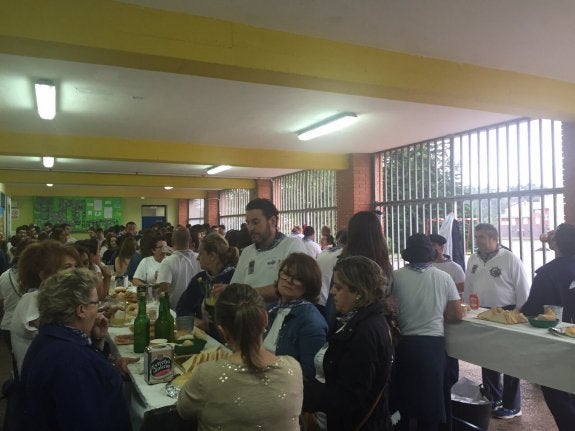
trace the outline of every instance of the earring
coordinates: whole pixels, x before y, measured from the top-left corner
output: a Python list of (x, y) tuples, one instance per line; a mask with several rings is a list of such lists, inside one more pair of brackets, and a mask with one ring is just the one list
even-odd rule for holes
[(356, 302), (357, 301), (362, 297), (359, 295), (357, 295), (355, 298)]

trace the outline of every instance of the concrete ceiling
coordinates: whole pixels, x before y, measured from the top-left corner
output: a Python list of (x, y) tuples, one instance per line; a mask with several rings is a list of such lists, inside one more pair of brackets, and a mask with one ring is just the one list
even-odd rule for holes
[[(523, 116), (536, 116), (575, 120), (575, 57), (568, 54), (575, 44), (574, 1), (539, 2), (535, 0), (477, 1), (301, 0), (290, 2), (266, 0), (233, 1), (139, 0), (84, 2), (56, 0), (47, 5), (29, 0), (5, 0), (0, 18), (0, 180), (11, 194), (93, 194), (97, 192), (150, 197), (201, 197), (204, 190), (251, 186), (253, 178), (269, 178), (303, 169), (345, 169), (348, 153), (373, 152)], [(295, 132), (335, 113), (356, 112), (360, 121), (342, 132), (304, 143), (298, 140)], [(58, 86), (58, 114), (53, 121), (40, 120), (35, 111), (32, 82), (40, 78), (54, 80)], [(205, 176), (207, 167), (225, 163), (234, 167), (212, 179)], [(40, 155), (57, 156), (56, 166), (50, 173), (41, 167)], [(165, 191), (161, 185), (174, 185), (175, 190)], [(45, 182), (56, 184), (48, 191)]]

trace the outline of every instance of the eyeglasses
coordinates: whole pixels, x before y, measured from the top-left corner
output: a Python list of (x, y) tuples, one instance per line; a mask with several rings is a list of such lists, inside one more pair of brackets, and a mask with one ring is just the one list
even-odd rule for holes
[(279, 277), (280, 279), (289, 283), (295, 286), (302, 286), (302, 283), (293, 276), (282, 270), (279, 273)]
[(85, 305), (97, 305), (101, 302), (97, 301), (91, 301), (89, 302), (83, 304)]

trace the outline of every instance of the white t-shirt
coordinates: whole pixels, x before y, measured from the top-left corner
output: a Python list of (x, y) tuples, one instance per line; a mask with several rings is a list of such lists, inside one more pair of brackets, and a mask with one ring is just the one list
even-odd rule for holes
[(334, 249), (323, 250), (317, 258), (317, 262), (321, 272), (322, 281), (322, 285), (318, 304), (325, 306), (329, 294), (331, 281), (333, 274), (333, 269), (343, 249), (342, 246)]
[(321, 252), (322, 251), (320, 245), (316, 243), (316, 242), (312, 240), (308, 240), (304, 239), (303, 241), (302, 239), (307, 254), (316, 259)]
[(10, 268), (0, 275), (0, 299), (3, 300), (4, 314), (0, 324), (0, 329), (9, 331), (14, 311), (21, 298), (21, 295), (18, 290), (18, 271), (14, 268)]
[(37, 301), (38, 290), (26, 293), (22, 297), (15, 309), (12, 318), (11, 329), (10, 327), (13, 352), (17, 363), (18, 371), (20, 372), (25, 355), (31, 343), (38, 331), (38, 328), (29, 324), (39, 318), (39, 313)]
[(179, 299), (182, 294), (186, 289), (191, 279), (201, 270), (196, 253), (189, 249), (187, 250), (176, 250), (171, 255), (166, 257), (161, 263), (158, 273), (157, 283), (170, 283), (169, 297), (171, 309), (175, 310)]
[(464, 283), (465, 281), (465, 273), (460, 265), (450, 260), (442, 262), (433, 262), (433, 266), (449, 274), (453, 280), (455, 284)]
[(306, 253), (302, 240), (296, 238), (284, 237), (274, 248), (268, 250), (258, 251), (253, 243), (244, 249), (241, 254), (234, 274), (230, 283), (240, 283), (247, 284), (255, 288), (266, 286), (274, 283), (277, 279), (281, 262), (289, 255), (297, 252)]
[(501, 248), (495, 256), (485, 262), (475, 253), (470, 257), (467, 263), (464, 296), (464, 300), (468, 302), (470, 293), (478, 294), (481, 307), (498, 307), (516, 304), (516, 308), (520, 309), (526, 301), (530, 290), (530, 284), (526, 272), (520, 259), (508, 250)]
[(133, 277), (143, 281), (146, 284), (154, 284), (156, 281), (156, 274), (159, 270), (161, 263), (156, 261), (153, 256), (149, 256), (142, 259), (139, 264), (135, 272)]
[(453, 281), (448, 274), (434, 267), (430, 266), (422, 271), (416, 271), (407, 266), (393, 272), (393, 292), (397, 298), (399, 309), (399, 324), (402, 335), (435, 336), (444, 336), (444, 314), (448, 301), (461, 299)]

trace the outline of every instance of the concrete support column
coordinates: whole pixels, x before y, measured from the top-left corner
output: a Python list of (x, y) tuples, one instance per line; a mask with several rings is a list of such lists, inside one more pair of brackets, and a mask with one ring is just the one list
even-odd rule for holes
[(206, 192), (204, 211), (204, 221), (211, 225), (215, 225), (219, 224), (219, 192), (211, 190)]
[(271, 180), (267, 179), (256, 179), (256, 188), (252, 190), (251, 199), (258, 198), (265, 198), (273, 201), (273, 184)]
[(372, 173), (373, 169), (372, 156), (369, 154), (350, 154), (349, 169), (336, 172), (337, 217), (338, 229), (346, 227), (347, 223), (353, 214), (359, 211), (366, 211), (373, 210), (373, 177)]
[(179, 224), (183, 226), (184, 226), (188, 223), (189, 215), (189, 206), (188, 202), (190, 202), (186, 199), (179, 199), (178, 202), (178, 215), (177, 219)]

